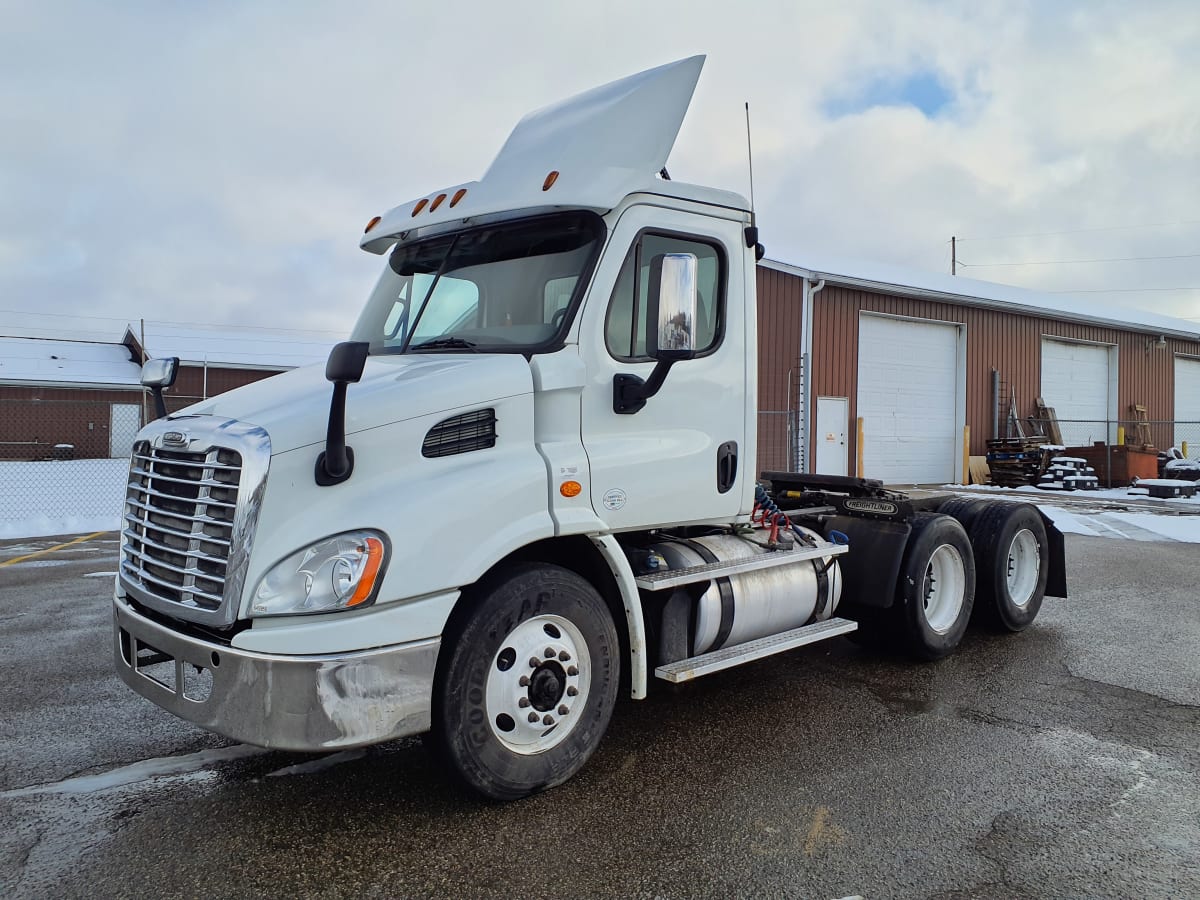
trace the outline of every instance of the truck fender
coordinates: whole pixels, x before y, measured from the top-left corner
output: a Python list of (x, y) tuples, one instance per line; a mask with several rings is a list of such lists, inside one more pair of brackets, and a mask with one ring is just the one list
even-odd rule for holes
[(592, 535), (591, 539), (606, 561), (612, 573), (625, 610), (630, 652), (631, 695), (633, 699), (643, 699), (647, 696), (648, 674), (647, 640), (640, 596), (629, 561), (613, 535)]

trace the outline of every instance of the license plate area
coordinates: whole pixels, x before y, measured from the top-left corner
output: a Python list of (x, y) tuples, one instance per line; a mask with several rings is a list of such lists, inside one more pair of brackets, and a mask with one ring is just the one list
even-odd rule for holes
[(178, 658), (139, 638), (122, 627), (120, 633), (120, 649), (123, 660), (135, 673), (187, 701), (202, 703), (210, 698), (213, 687), (213, 674), (211, 668)]

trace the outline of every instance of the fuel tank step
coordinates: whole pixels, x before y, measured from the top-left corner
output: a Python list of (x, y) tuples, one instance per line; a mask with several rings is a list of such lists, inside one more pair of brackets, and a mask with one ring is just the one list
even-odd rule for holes
[(745, 643), (711, 652), (658, 667), (654, 672), (657, 677), (673, 683), (683, 682), (801, 646), (855, 631), (859, 625), (853, 621), (836, 617), (825, 621), (793, 629)]
[(725, 576), (782, 566), (815, 559), (840, 555), (848, 551), (849, 547), (844, 544), (823, 543), (815, 547), (804, 547), (791, 550), (782, 550), (731, 560), (691, 567), (637, 575), (635, 581), (638, 587), (651, 591), (658, 591)]

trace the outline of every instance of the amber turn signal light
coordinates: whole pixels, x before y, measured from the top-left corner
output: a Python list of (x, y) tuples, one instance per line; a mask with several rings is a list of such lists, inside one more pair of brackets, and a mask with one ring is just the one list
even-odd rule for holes
[(582, 490), (582, 485), (576, 481), (570, 480), (563, 482), (560, 486), (560, 494), (567, 498), (572, 498), (578, 496)]
[(381, 220), (381, 216), (376, 215), (369, 221), (364, 230), (364, 234), (370, 232), (373, 228), (377, 226)]
[(556, 170), (551, 172), (547, 175), (543, 185), (542, 190), (547, 191), (554, 185), (560, 173)]

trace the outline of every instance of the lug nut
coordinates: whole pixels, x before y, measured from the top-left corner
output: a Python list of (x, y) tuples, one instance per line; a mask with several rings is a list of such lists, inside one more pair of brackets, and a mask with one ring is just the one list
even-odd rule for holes
[(529, 661), (529, 667), (536, 669), (540, 665), (541, 661), (536, 657), (531, 657)]
[(558, 658), (561, 662), (565, 662), (571, 659), (570, 655), (567, 651), (563, 650), (558, 654)]
[(528, 676), (522, 675), (519, 680), (519, 686), (524, 687), (528, 687), (530, 681)]
[(553, 659), (556, 655), (552, 647), (547, 647), (544, 655), (549, 659)]
[(563, 716), (568, 715), (569, 709), (564, 703), (558, 707), (558, 715)]
[(528, 721), (531, 723), (537, 723), (539, 718), (537, 713), (531, 711), (528, 716)]
[(542, 722), (543, 724), (549, 726), (554, 724), (554, 720), (552, 716), (547, 714), (543, 717)]
[(521, 708), (525, 708), (529, 706), (531, 701), (526, 697), (521, 697), (518, 701), (518, 706)]
[(574, 697), (578, 695), (578, 689), (574, 686), (568, 687), (566, 692), (569, 697)]
[(578, 676), (578, 668), (575, 666), (570, 666), (567, 670), (567, 674), (570, 676)]

